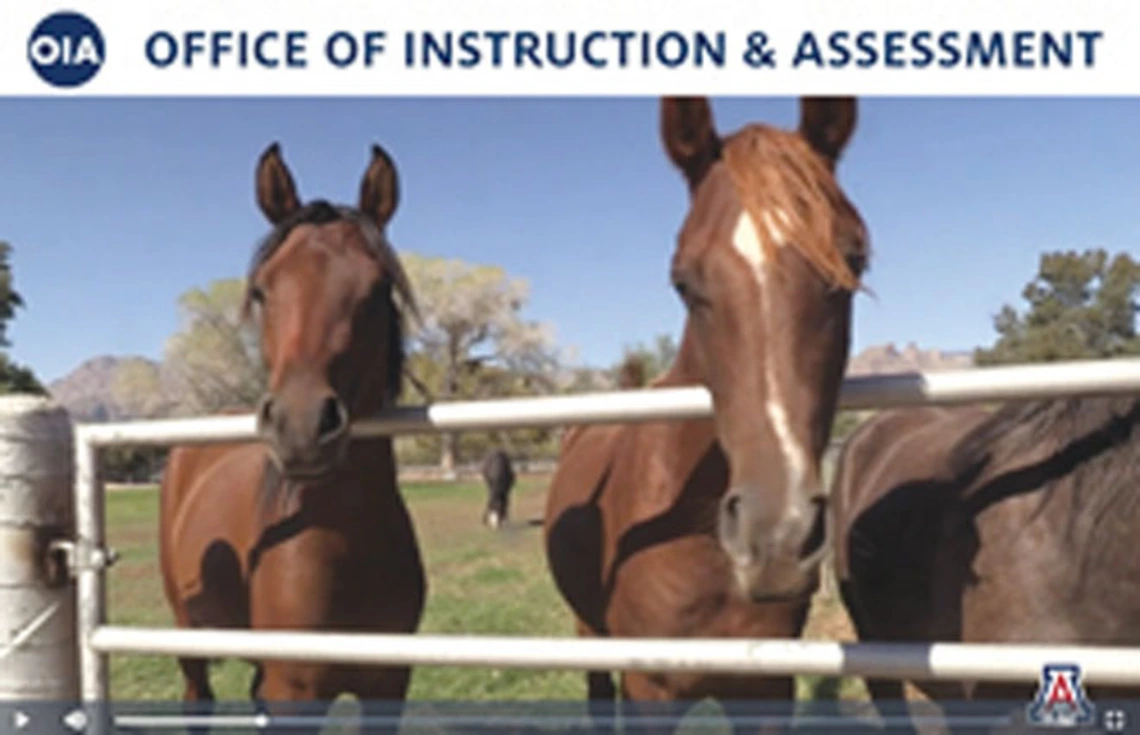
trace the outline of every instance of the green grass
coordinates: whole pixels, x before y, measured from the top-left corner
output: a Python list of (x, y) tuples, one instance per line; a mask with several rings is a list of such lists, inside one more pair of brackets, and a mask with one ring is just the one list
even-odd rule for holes
[[(512, 523), (495, 534), (480, 523), (485, 490), (476, 484), (406, 484), (403, 489), (414, 517), (427, 568), (429, 591), (421, 632), (572, 637), (572, 619), (554, 587), (546, 567), (539, 525), (545, 497), (545, 480), (521, 479), (512, 497)], [(109, 617), (114, 624), (170, 627), (173, 623), (163, 596), (157, 558), (157, 493), (153, 488), (115, 491), (108, 494), (108, 538), (122, 556), (109, 574)], [(576, 672), (421, 667), (414, 670), (410, 695), (415, 700), (579, 700), (585, 697), (584, 677)], [(111, 661), (112, 697), (129, 700), (166, 700), (182, 698), (182, 680), (174, 659), (166, 657), (115, 657)], [(211, 680), (220, 699), (246, 699), (251, 673), (245, 663), (229, 661), (214, 666)], [(834, 639), (845, 635), (846, 622), (837, 600), (825, 599), (819, 603), (806, 633), (807, 637)], [(803, 677), (798, 688), (800, 698), (862, 698), (862, 685)]]

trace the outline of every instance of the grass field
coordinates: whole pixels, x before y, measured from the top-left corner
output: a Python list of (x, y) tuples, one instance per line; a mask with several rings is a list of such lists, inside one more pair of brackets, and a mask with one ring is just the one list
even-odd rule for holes
[[(479, 523), (485, 490), (475, 484), (404, 484), (404, 492), (414, 516), (427, 567), (429, 595), (421, 631), (427, 633), (471, 633), (540, 636), (572, 636), (571, 619), (549, 576), (541, 545), (541, 527), (532, 522), (542, 517), (546, 479), (522, 479), (512, 497), (512, 524), (495, 534)], [(165, 626), (173, 624), (162, 594), (157, 559), (157, 491), (153, 488), (117, 490), (108, 494), (108, 541), (122, 554), (109, 578), (109, 616), (115, 624)], [(579, 700), (585, 697), (584, 677), (576, 672), (499, 670), (423, 667), (414, 671), (410, 696), (415, 699), (446, 700)], [(183, 684), (174, 659), (159, 657), (113, 657), (111, 669), (113, 698), (131, 700), (180, 699)], [(827, 584), (816, 601), (805, 637), (817, 639), (852, 640), (850, 626)], [(211, 678), (221, 699), (246, 699), (251, 673), (245, 664), (231, 661), (216, 665)], [(799, 697), (856, 699), (864, 697), (861, 682), (800, 679)]]

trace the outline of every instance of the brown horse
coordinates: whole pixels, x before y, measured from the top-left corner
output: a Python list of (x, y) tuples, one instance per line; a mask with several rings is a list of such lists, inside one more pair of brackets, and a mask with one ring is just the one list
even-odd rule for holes
[[(839, 461), (832, 499), (837, 572), (843, 599), (861, 639), (879, 641), (936, 641), (1140, 645), (1140, 559), (1133, 549), (1140, 518), (1140, 400), (1129, 398), (1076, 398), (1063, 400), (1009, 404), (994, 412), (975, 407), (908, 409), (883, 412), (855, 430)], [(977, 698), (1031, 701), (1036, 685), (914, 682), (935, 700)], [(875, 699), (902, 699), (900, 682), (868, 681)], [(1091, 687), (1094, 696), (1124, 693)]]
[[(855, 126), (854, 100), (805, 99), (798, 132), (753, 124), (724, 139), (716, 133), (706, 99), (668, 99), (662, 102), (662, 131), (666, 150), (689, 184), (690, 204), (673, 259), (672, 280), (689, 313), (676, 361), (655, 386), (707, 385), (714, 401), (715, 419), (591, 427), (568, 432), (548, 497), (546, 535), (548, 561), (558, 587), (577, 618), (583, 636), (746, 637), (795, 637), (800, 633), (826, 544), (819, 463), (826, 446), (848, 353), (851, 300), (867, 256), (865, 226), (834, 178), (834, 167)], [(793, 681), (687, 673), (624, 673), (620, 681), (623, 699), (690, 702), (707, 697), (729, 700), (793, 697)], [(616, 693), (609, 673), (593, 672), (587, 678), (591, 700), (612, 700)]]
[[(349, 441), (350, 423), (392, 404), (398, 396), (403, 366), (403, 310), (414, 308), (408, 281), (384, 233), (397, 204), (397, 178), (393, 162), (379, 146), (374, 146), (356, 210), (317, 200), (302, 206), (276, 143), (261, 156), (256, 173), (257, 203), (274, 228), (255, 253), (248, 277), (247, 312), (257, 320), (262, 350), (269, 374), (269, 391), (256, 413), (263, 442), (222, 446), (177, 448), (171, 453), (161, 492), (161, 564), (166, 594), (179, 627), (415, 632), (421, 616), (426, 588), (416, 536), (398, 488), (391, 438)], [(330, 701), (345, 691), (367, 701), (404, 700), (410, 669), (267, 661), (258, 664), (250, 696), (263, 701)], [(188, 700), (213, 700), (205, 659), (180, 659)]]

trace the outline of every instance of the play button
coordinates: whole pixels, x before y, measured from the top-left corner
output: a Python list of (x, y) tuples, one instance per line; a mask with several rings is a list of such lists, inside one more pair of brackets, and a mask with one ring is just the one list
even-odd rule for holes
[(14, 729), (21, 730), (25, 728), (30, 722), (30, 717), (22, 711), (15, 711), (12, 716), (12, 721)]

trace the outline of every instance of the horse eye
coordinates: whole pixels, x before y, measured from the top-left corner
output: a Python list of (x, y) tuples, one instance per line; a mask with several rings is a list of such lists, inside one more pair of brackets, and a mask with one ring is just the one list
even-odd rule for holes
[(249, 292), (249, 297), (252, 302), (260, 306), (264, 303), (264, 293), (260, 287), (252, 286)]
[(673, 281), (673, 288), (688, 309), (695, 309), (707, 305), (707, 301), (703, 296), (700, 290), (692, 285), (688, 280), (679, 278)]

